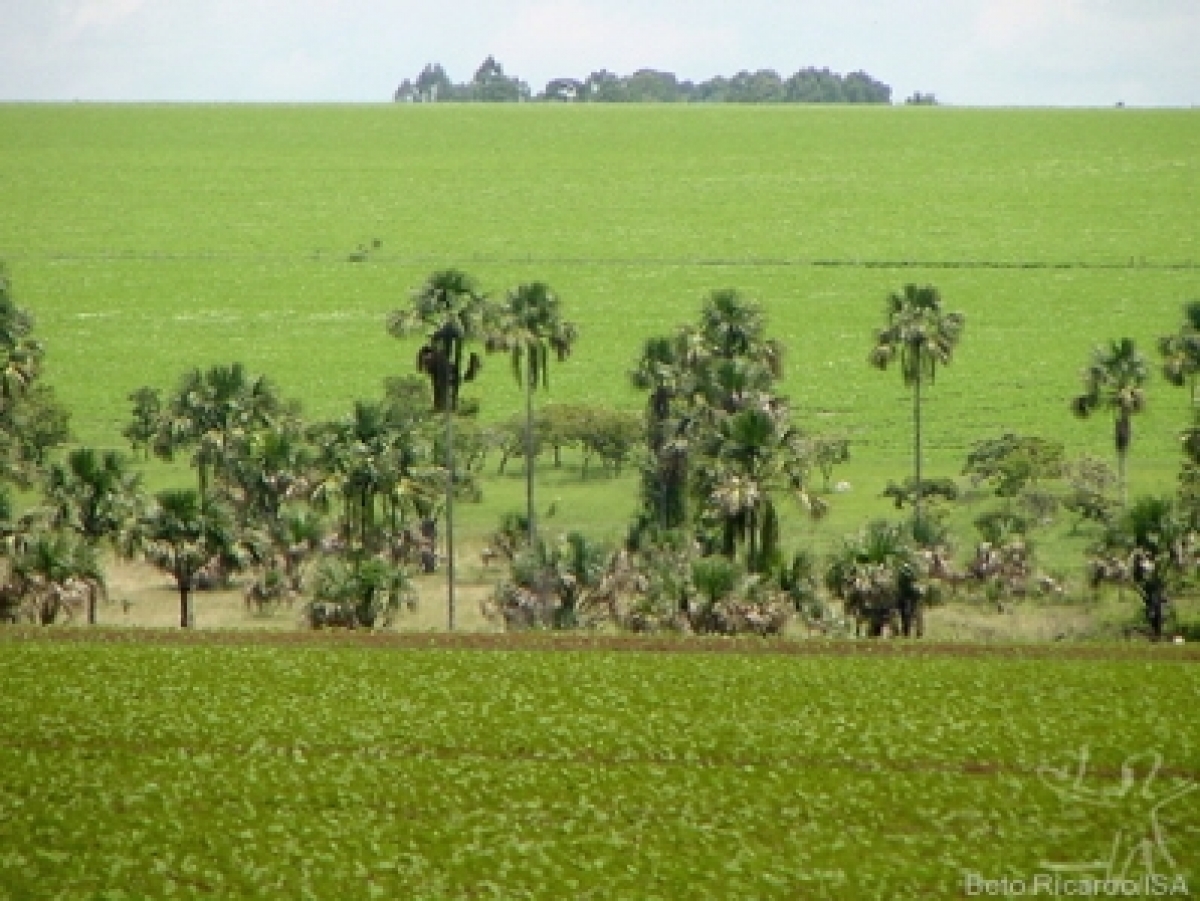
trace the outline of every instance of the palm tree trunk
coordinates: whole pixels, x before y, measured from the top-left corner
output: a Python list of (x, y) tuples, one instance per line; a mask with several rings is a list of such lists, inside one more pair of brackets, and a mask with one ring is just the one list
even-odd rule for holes
[(528, 365), (527, 360), (526, 383), (526, 410), (525, 449), (527, 508), (527, 512), (530, 548), (534, 547), (536, 540), (535, 504), (534, 497), (533, 425), (533, 404), (532, 400), (534, 371), (533, 367)]
[(922, 519), (922, 497), (923, 493), (922, 472), (921, 386), (922, 382), (920, 369), (918, 365), (916, 380), (914, 387), (914, 405), (913, 409), (914, 427), (915, 492), (914, 509), (914, 522), (919, 526)]
[(186, 582), (181, 582), (179, 586), (181, 603), (180, 622), (181, 628), (188, 628), (191, 626), (190, 603), (190, 592)]
[(758, 524), (755, 510), (752, 506), (748, 512), (748, 540), (747, 571), (750, 573), (758, 572), (758, 549), (757, 534)]
[(1127, 458), (1132, 436), (1132, 421), (1128, 413), (1123, 410), (1118, 413), (1115, 424), (1114, 441), (1118, 459), (1118, 480), (1122, 506), (1127, 506)]
[(1123, 450), (1118, 450), (1118, 481), (1122, 507), (1127, 506), (1127, 451)]
[(447, 570), (448, 630), (452, 632), (455, 628), (455, 568), (454, 545), (454, 515), (453, 508), (454, 478), (453, 411), (448, 407), (445, 414), (446, 424), (446, 512), (447, 530), (446, 534)]
[(1163, 613), (1165, 597), (1165, 592), (1156, 586), (1148, 591), (1146, 600), (1147, 618), (1153, 640), (1160, 641), (1162, 637), (1163, 625)]

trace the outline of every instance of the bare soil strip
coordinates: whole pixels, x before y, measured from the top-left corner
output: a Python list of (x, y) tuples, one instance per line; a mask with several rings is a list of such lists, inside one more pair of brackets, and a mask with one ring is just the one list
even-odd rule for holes
[(805, 656), (914, 657), (951, 657), (1065, 660), (1119, 660), (1200, 663), (1200, 644), (1054, 644), (925, 642), (920, 640), (856, 640), (732, 638), (559, 633), (381, 632), (350, 630), (289, 631), (199, 630), (92, 627), (13, 627), (0, 627), (0, 647), (6, 642), (36, 641), (187, 646), (275, 646), (309, 648), (364, 648), (388, 650), (439, 650), (599, 652)]

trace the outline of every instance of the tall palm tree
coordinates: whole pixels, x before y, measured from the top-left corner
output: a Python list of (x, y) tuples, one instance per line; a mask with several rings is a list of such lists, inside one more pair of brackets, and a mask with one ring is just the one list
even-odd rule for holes
[(197, 575), (214, 559), (219, 560), (227, 570), (240, 569), (244, 559), (231, 514), (222, 505), (191, 490), (160, 491), (155, 502), (131, 536), (131, 550), (139, 550), (147, 560), (173, 578), (180, 596), (180, 624), (184, 629), (193, 625), (190, 596), (195, 587)]
[(1188, 386), (1193, 407), (1197, 399), (1197, 379), (1200, 374), (1200, 300), (1193, 300), (1184, 305), (1184, 322), (1176, 334), (1161, 337), (1158, 342), (1158, 348), (1163, 360), (1162, 370), (1165, 378), (1176, 386)]
[(429, 377), (432, 389), (434, 409), (438, 412), (457, 411), (460, 385), (475, 378), (480, 364), (477, 354), (465, 359), (467, 343), (482, 338), (489, 305), (470, 276), (456, 268), (433, 272), (420, 288), (413, 293), (410, 306), (389, 313), (386, 330), (394, 337), (404, 338), (421, 329), (431, 329), (426, 342), (418, 351), (417, 368)]
[(527, 512), (531, 547), (536, 541), (536, 522), (534, 506), (533, 394), (537, 387), (548, 388), (549, 359), (551, 350), (560, 362), (568, 358), (578, 337), (577, 326), (561, 317), (559, 299), (549, 286), (539, 281), (520, 285), (508, 293), (505, 305), (496, 315), (486, 346), (489, 351), (509, 352), (515, 378), (524, 388), (526, 405), (526, 468)]
[(1083, 372), (1084, 392), (1072, 399), (1072, 409), (1077, 417), (1086, 418), (1099, 409), (1106, 409), (1112, 413), (1114, 424), (1114, 443), (1118, 464), (1118, 475), (1122, 504), (1127, 501), (1127, 458), (1132, 439), (1132, 418), (1145, 409), (1145, 385), (1149, 377), (1149, 367), (1137, 349), (1132, 339), (1123, 338), (1095, 348), (1089, 365)]
[(482, 338), (491, 307), (470, 276), (456, 269), (434, 271), (411, 297), (411, 307), (391, 312), (387, 322), (388, 332), (395, 337), (405, 337), (421, 327), (433, 329), (417, 355), (417, 369), (428, 376), (432, 389), (434, 410), (445, 414), (445, 488), (448, 628), (453, 631), (455, 623), (454, 497), (456, 473), (454, 457), (454, 416), (457, 412), (461, 384), (476, 377), (481, 367), (481, 358), (472, 352), (463, 368), (467, 343)]
[(963, 313), (943, 311), (940, 293), (935, 287), (907, 284), (900, 293), (891, 293), (887, 300), (887, 324), (876, 332), (874, 346), (869, 356), (870, 364), (883, 371), (898, 360), (903, 383), (913, 391), (914, 451), (914, 473), (917, 492), (914, 507), (914, 520), (921, 521), (922, 467), (922, 390), (925, 382), (933, 383), (939, 366), (948, 365), (961, 338), (966, 321)]
[(636, 367), (628, 373), (634, 388), (649, 392), (647, 400), (647, 444), (652, 461), (642, 480), (645, 501), (657, 524), (664, 529), (678, 528), (686, 522), (687, 512), (686, 504), (688, 461), (687, 442), (683, 435), (685, 423), (675, 410), (679, 398), (686, 393), (691, 382), (683, 360), (685, 350), (678, 338), (661, 337), (648, 338)]

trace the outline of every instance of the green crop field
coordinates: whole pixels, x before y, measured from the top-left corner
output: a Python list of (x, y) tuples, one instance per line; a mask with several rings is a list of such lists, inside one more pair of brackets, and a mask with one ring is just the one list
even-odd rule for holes
[[(927, 416), (931, 475), (955, 475), (971, 442), (1011, 429), (1061, 438), (1072, 452), (1109, 453), (1111, 427), (1101, 419), (1076, 422), (1066, 408), (1092, 345), (1128, 334), (1149, 354), (1156, 336), (1176, 330), (1183, 301), (1200, 297), (1200, 115), (1193, 111), (544, 106), (319, 107), (13, 105), (0, 107), (0, 257), (9, 262), (19, 301), (34, 310), (49, 350), (50, 379), (71, 407), (79, 440), (117, 447), (130, 391), (144, 383), (168, 387), (189, 367), (241, 360), (302, 400), (310, 417), (339, 416), (355, 398), (378, 395), (383, 377), (411, 371), (415, 345), (386, 337), (383, 318), (435, 267), (463, 267), (494, 292), (537, 278), (553, 284), (583, 334), (574, 358), (553, 370), (549, 400), (640, 406), (624, 377), (645, 339), (694, 318), (708, 290), (732, 286), (761, 301), (790, 356), (785, 386), (801, 426), (851, 437), (853, 461), (838, 474), (855, 485), (816, 540), (825, 543), (886, 509), (876, 495), (909, 468), (909, 404), (897, 374), (870, 370), (866, 354), (887, 293), (910, 281), (935, 284), (969, 322), (961, 351), (930, 394)], [(1131, 469), (1132, 491), (1167, 490), (1178, 466), (1177, 432), (1188, 420), (1186, 393), (1158, 381), (1136, 429)], [(542, 496), (561, 499), (562, 522), (613, 534), (634, 509), (635, 481), (581, 483), (574, 475), (547, 473)], [(496, 360), (479, 384), (485, 419), (501, 419), (519, 409), (519, 395), (505, 365)], [(498, 479), (485, 484), (486, 503), (465, 513), (467, 530), (483, 531), (521, 498), (519, 481)], [(349, 262), (351, 252), (380, 241), (365, 263)]]
[[(1092, 345), (1127, 334), (1148, 354), (1200, 291), (1200, 114), (1194, 111), (547, 106), (0, 106), (0, 254), (48, 349), (48, 378), (71, 409), (78, 441), (119, 448), (132, 389), (171, 386), (186, 368), (241, 361), (302, 401), (309, 419), (336, 417), (413, 367), (417, 342), (389, 339), (383, 321), (434, 268), (462, 267), (495, 293), (527, 280), (548, 280), (582, 333), (575, 356), (552, 370), (547, 401), (641, 407), (625, 376), (646, 338), (695, 319), (707, 291), (731, 286), (760, 301), (788, 354), (784, 386), (800, 426), (852, 439), (852, 460), (835, 476), (853, 483), (823, 524), (786, 519), (787, 544), (824, 548), (871, 517), (893, 514), (878, 492), (910, 471), (910, 404), (896, 372), (875, 372), (865, 360), (888, 293), (908, 282), (933, 283), (968, 322), (961, 350), (927, 397), (928, 474), (956, 476), (972, 443), (1011, 430), (1061, 439), (1072, 454), (1110, 455), (1111, 423), (1074, 420), (1067, 408)], [(0, 634), (0, 901), (190, 897), (385, 898), (943, 898), (963, 895), (968, 879), (1168, 875), (1168, 888), (1200, 886), (1200, 748), (1196, 644), (1143, 646), (656, 640), (599, 636), (362, 635), (8, 628)], [(561, 471), (540, 465), (539, 497), (558, 511), (543, 527), (618, 535), (635, 508), (637, 476), (582, 478), (571, 459)], [(1187, 394), (1157, 379), (1135, 427), (1131, 492), (1170, 491), (1180, 460), (1177, 435), (1190, 419)], [(459, 509), (466, 548), (524, 499), (518, 465), (499, 477), (489, 460), (484, 503)], [(1035, 610), (1026, 638), (1073, 633), (1072, 616), (1134, 617), (1137, 603), (1126, 596)], [(142, 623), (171, 623), (173, 595), (140, 568), (112, 567), (110, 595), (155, 609)], [(505, 360), (491, 360), (472, 390), (489, 422), (522, 407)], [(231, 591), (199, 600), (199, 623), (288, 628), (290, 615), (251, 619)], [(1045, 563), (1073, 574), (1086, 540), (1063, 524), (1037, 537)], [(496, 575), (474, 564), (459, 573), (472, 603)], [(931, 632), (954, 637), (959, 621), (1018, 618), (960, 609)], [(151, 487), (192, 480), (183, 466), (148, 465)], [(427, 604), (400, 627), (440, 627), (442, 611)], [(966, 536), (973, 511), (962, 504), (953, 525)], [(441, 575), (421, 577), (425, 596), (442, 591)], [(114, 602), (100, 619), (121, 622)]]
[(685, 646), (633, 641), (619, 653), (594, 640), (550, 639), (446, 641), (429, 637), (253, 641), (244, 635), (160, 633), (155, 643), (120, 632), (7, 631), (0, 637), (0, 899), (235, 898), (728, 898), (939, 899), (962, 896), (970, 877), (1026, 881), (1053, 874), (1064, 880), (1163, 877), (1176, 898), (1196, 889), (1200, 875), (1200, 743), (1194, 709), (1200, 678), (1193, 648), (970, 648), (691, 642), (689, 654), (632, 652)]

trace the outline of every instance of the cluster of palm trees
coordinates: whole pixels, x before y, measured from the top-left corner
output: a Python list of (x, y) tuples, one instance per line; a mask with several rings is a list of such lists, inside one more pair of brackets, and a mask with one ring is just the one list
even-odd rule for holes
[[(44, 483), (45, 504), (26, 516), (14, 545), (42, 548), (34, 534), (52, 534), (65, 555), (67, 534), (94, 551), (106, 542), (124, 553), (140, 555), (171, 575), (180, 594), (180, 625), (192, 624), (191, 597), (198, 586), (226, 581), (234, 571), (256, 566), (260, 574), (251, 589), (257, 602), (301, 591), (304, 561), (320, 549), (332, 552), (315, 574), (310, 591), (326, 620), (374, 623), (413, 598), (401, 565), (417, 558), (429, 571), (437, 566), (437, 523), (444, 514), (451, 590), (454, 584), (453, 509), (454, 499), (478, 495), (472, 471), (454, 465), (464, 442), (454, 434), (462, 384), (475, 378), (483, 363), (471, 344), (507, 354), (526, 395), (525, 447), (530, 540), (535, 536), (532, 431), (534, 390), (547, 387), (550, 358), (566, 359), (577, 338), (576, 328), (562, 317), (558, 297), (541, 281), (519, 285), (499, 300), (488, 298), (464, 272), (448, 270), (434, 272), (412, 296), (411, 305), (390, 315), (387, 330), (398, 337), (426, 329), (416, 368), (429, 382), (428, 393), (417, 375), (389, 380), (384, 399), (356, 401), (349, 415), (334, 421), (306, 425), (296, 403), (284, 400), (269, 380), (237, 363), (187, 371), (169, 394), (146, 386), (130, 394), (132, 418), (124, 433), (134, 450), (171, 460), (186, 454), (196, 474), (197, 486), (145, 497), (126, 457), (82, 447), (37, 477)], [(26, 313), (10, 303), (6, 289), (0, 311), (0, 341), (10, 338), (3, 398), (30, 397), (42, 351), (28, 335), (32, 325)], [(30, 595), (29, 582), (13, 580), (10, 595)], [(79, 579), (91, 571), (80, 555)], [(26, 460), (15, 452), (7, 456), (14, 466)]]
[(1088, 553), (1093, 582), (1112, 581), (1132, 584), (1143, 602), (1147, 630), (1156, 639), (1162, 636), (1171, 594), (1181, 589), (1200, 563), (1200, 425), (1200, 409), (1197, 405), (1196, 384), (1200, 369), (1200, 300), (1184, 304), (1182, 323), (1177, 332), (1158, 339), (1162, 375), (1172, 385), (1190, 389), (1192, 420), (1180, 434), (1183, 457), (1176, 497), (1144, 496), (1129, 501), (1127, 485), (1128, 456), (1132, 444), (1134, 417), (1144, 410), (1151, 367), (1130, 338), (1121, 338), (1095, 348), (1084, 374), (1085, 391), (1072, 401), (1073, 412), (1082, 417), (1103, 409), (1113, 417), (1113, 441), (1118, 463), (1120, 506), (1104, 520), (1104, 532)]
[[(649, 339), (630, 378), (635, 386), (647, 392), (646, 420), (648, 457), (642, 480), (642, 509), (630, 532), (629, 551), (614, 568), (639, 571), (638, 576), (619, 580), (615, 571), (594, 576), (610, 589), (599, 593), (610, 600), (609, 611), (623, 624), (655, 629), (686, 621), (693, 630), (726, 631), (743, 623), (780, 621), (773, 611), (780, 601), (784, 571), (778, 503), (785, 494), (796, 498), (818, 517), (825, 507), (808, 486), (813, 463), (809, 437), (791, 424), (787, 401), (774, 390), (782, 374), (782, 348), (765, 335), (765, 320), (759, 307), (731, 289), (710, 294), (697, 324), (682, 327), (672, 335)], [(509, 621), (555, 621), (555, 615), (534, 615), (528, 611), (557, 610), (570, 599), (555, 587), (563, 581), (550, 576), (558, 566), (553, 550), (531, 541), (527, 555), (514, 560), (512, 578), (498, 587), (499, 613)], [(683, 578), (673, 578), (668, 572), (682, 571)]]
[[(345, 418), (308, 424), (268, 379), (236, 363), (186, 371), (171, 393), (147, 386), (131, 393), (132, 417), (124, 433), (134, 451), (171, 460), (185, 454), (196, 472), (196, 486), (147, 496), (128, 457), (81, 446), (52, 462), (48, 451), (67, 439), (66, 414), (41, 380), (43, 352), (29, 314), (14, 302), (6, 274), (0, 267), (0, 476), (22, 488), (41, 488), (41, 502), (17, 518), (8, 494), (0, 495), (0, 520), (9, 568), (0, 596), (0, 617), (23, 612), (45, 623), (84, 606), (91, 622), (104, 587), (99, 557), (105, 546), (146, 559), (171, 576), (180, 595), (180, 625), (193, 624), (192, 593), (251, 566), (257, 571), (247, 595), (264, 604), (305, 593), (312, 600), (313, 621), (364, 625), (385, 622), (415, 597), (405, 564), (439, 565), (438, 530), (444, 522), (449, 628), (455, 627), (454, 503), (478, 495), (479, 429), (460, 389), (483, 371), (483, 354), (505, 353), (524, 395), (523, 452), (526, 480), (525, 538), (512, 544), (510, 577), (498, 588), (498, 616), (560, 626), (581, 622), (580, 611), (593, 601), (630, 628), (772, 629), (783, 623), (782, 608), (811, 606), (819, 580), (808, 554), (784, 555), (779, 504), (789, 496), (815, 518), (827, 510), (811, 481), (848, 457), (847, 442), (799, 429), (778, 389), (784, 349), (768, 337), (761, 308), (730, 289), (710, 293), (696, 323), (646, 341), (629, 380), (646, 395), (640, 511), (619, 553), (574, 534), (555, 544), (538, 540), (533, 464), (540, 444), (578, 439), (580, 413), (567, 405), (550, 409), (535, 433), (534, 393), (548, 387), (551, 360), (567, 360), (579, 336), (548, 284), (530, 281), (493, 298), (460, 269), (434, 271), (386, 321), (390, 335), (422, 337), (414, 374), (388, 380), (383, 398), (357, 401)], [(1152, 632), (1161, 632), (1168, 595), (1189, 571), (1200, 523), (1200, 413), (1184, 436), (1179, 498), (1127, 500), (1127, 470), (1135, 417), (1145, 406), (1150, 367), (1127, 337), (1095, 349), (1071, 408), (1081, 417), (1106, 410), (1112, 417), (1119, 500), (1109, 501), (1102, 465), (1065, 462), (1055, 441), (1011, 435), (977, 444), (963, 473), (991, 486), (1003, 506), (978, 517), (982, 541), (968, 570), (994, 585), (1023, 584), (1034, 573), (1025, 531), (1040, 513), (1060, 502), (1101, 523), (1103, 535), (1090, 552), (1097, 579), (1120, 579), (1138, 587)], [(965, 316), (945, 310), (937, 288), (910, 284), (887, 296), (884, 325), (876, 331), (867, 361), (883, 371), (896, 364), (913, 398), (913, 475), (891, 491), (898, 506), (913, 505), (910, 523), (875, 522), (846, 540), (825, 571), (825, 588), (873, 631), (892, 621), (903, 634), (921, 633), (921, 607), (953, 569), (938, 505), (957, 494), (952, 480), (925, 477), (923, 401), (940, 368), (951, 363), (964, 332)], [(1165, 378), (1194, 392), (1200, 371), (1200, 301), (1187, 305), (1181, 330), (1159, 341)], [(1073, 494), (1065, 500), (1041, 492), (1039, 480), (1072, 478)], [(632, 445), (625, 422), (613, 422), (615, 461), (625, 460)], [(307, 562), (321, 553), (324, 561), (311, 574)], [(1017, 498), (1034, 514), (1017, 512)]]

